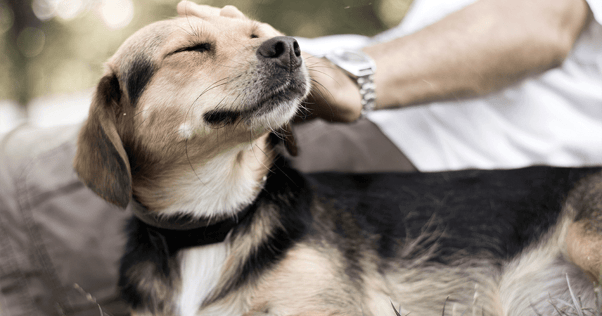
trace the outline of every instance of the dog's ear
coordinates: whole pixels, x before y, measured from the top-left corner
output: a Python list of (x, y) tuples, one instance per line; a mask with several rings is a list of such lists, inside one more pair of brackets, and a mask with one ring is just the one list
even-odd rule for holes
[(298, 150), (293, 131), (291, 124), (287, 123), (278, 130), (270, 134), (270, 141), (272, 144), (272, 146), (276, 146), (284, 142), (284, 146), (290, 156), (294, 157), (298, 155)]
[(295, 157), (298, 153), (297, 145), (295, 140), (293, 130), (289, 122), (285, 125), (277, 130), (270, 133), (269, 136), (269, 141), (273, 147), (275, 147), (283, 143), (285, 148), (290, 156)]
[(74, 168), (82, 182), (102, 198), (111, 203), (124, 208), (128, 205), (132, 195), (132, 185), (130, 164), (116, 126), (118, 113), (121, 113), (120, 106), (122, 95), (118, 79), (114, 73), (109, 73), (102, 78), (99, 83), (89, 111), (89, 117), (80, 131), (74, 163)]

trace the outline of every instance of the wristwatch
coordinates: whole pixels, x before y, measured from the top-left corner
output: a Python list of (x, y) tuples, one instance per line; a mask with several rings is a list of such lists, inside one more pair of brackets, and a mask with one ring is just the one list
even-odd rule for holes
[(326, 54), (324, 57), (337, 66), (346, 72), (349, 77), (353, 79), (357, 83), (362, 100), (361, 99), (362, 109), (362, 115), (365, 115), (365, 113), (374, 109), (376, 98), (374, 78), (373, 76), (376, 70), (376, 65), (372, 58), (360, 50), (336, 49)]

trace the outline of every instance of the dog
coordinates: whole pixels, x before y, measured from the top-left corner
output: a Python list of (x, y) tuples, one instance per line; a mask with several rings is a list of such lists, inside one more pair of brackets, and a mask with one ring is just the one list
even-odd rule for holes
[(135, 315), (549, 315), (572, 308), (596, 308), (594, 282), (599, 278), (602, 259), (602, 175), (599, 168), (567, 168), (535, 167), (513, 170), (470, 170), (441, 173), (412, 173), (350, 174), (336, 173), (302, 174), (291, 167), (283, 154), (284, 148), (295, 151), (288, 125), (300, 108), (311, 87), (308, 67), (294, 38), (286, 37), (268, 25), (244, 18), (210, 16), (202, 18), (184, 17), (153, 23), (130, 36), (107, 63), (106, 70), (97, 87), (88, 118), (80, 132), (74, 167), (83, 183), (106, 201), (134, 212), (127, 226), (128, 240), (120, 265), (119, 290)]

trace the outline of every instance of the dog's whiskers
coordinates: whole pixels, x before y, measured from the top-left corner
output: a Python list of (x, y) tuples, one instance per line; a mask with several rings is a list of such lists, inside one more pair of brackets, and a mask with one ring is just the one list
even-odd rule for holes
[[(212, 89), (216, 87), (221, 85), (223, 83), (218, 83), (220, 82), (229, 79), (227, 78), (222, 78), (212, 84), (199, 94), (197, 97), (188, 108), (186, 113), (185, 116), (185, 121), (187, 120), (193, 108), (199, 99), (206, 93)], [(202, 184), (204, 184), (201, 178), (194, 167), (190, 158), (188, 148), (189, 139), (187, 138), (186, 137), (185, 144), (185, 152), (188, 163), (191, 169), (197, 178), (201, 183)]]
[[(192, 33), (192, 34), (193, 35), (199, 37), (199, 36), (198, 29), (196, 33), (195, 30), (190, 21), (190, 15), (188, 13), (188, 8), (186, 5), (185, 12), (185, 16)], [(191, 34), (191, 33), (187, 33), (187, 34)]]
[(197, 172), (193, 165), (188, 152), (188, 139), (186, 139), (185, 142), (185, 154), (189, 165), (194, 174), (201, 184), (205, 184)]
[[(310, 96), (316, 98), (316, 95), (326, 102), (326, 104), (330, 110), (332, 115), (334, 116), (334, 109), (331, 105), (327, 97), (326, 99), (325, 93), (327, 93), (332, 97), (333, 97), (329, 90), (322, 84), (314, 79), (311, 79), (311, 81), (314, 85), (318, 85), (321, 89), (312, 89), (310, 92)], [(305, 106), (304, 105), (302, 110), (307, 110), (307, 112), (311, 114), (311, 109)], [(307, 100), (306, 98), (303, 102), (306, 104), (314, 104)]]
[(190, 36), (196, 36), (196, 35), (185, 28), (180, 26), (177, 26), (177, 28), (184, 32), (186, 34)]

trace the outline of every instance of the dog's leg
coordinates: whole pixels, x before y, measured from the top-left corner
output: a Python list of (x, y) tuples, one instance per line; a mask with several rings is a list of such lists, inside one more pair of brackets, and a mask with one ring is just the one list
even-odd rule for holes
[[(506, 265), (500, 281), (501, 308), (504, 315), (525, 315), (529, 314), (550, 315), (557, 313), (557, 309), (570, 308), (587, 308), (592, 309), (596, 306), (593, 281), (599, 281), (602, 264), (602, 172), (585, 178), (568, 196), (556, 227), (536, 245), (529, 248)], [(567, 302), (574, 305), (567, 308)]]
[(573, 208), (576, 215), (575, 221), (570, 224), (567, 231), (566, 240), (567, 253), (572, 262), (578, 266), (597, 282), (600, 282), (602, 265), (602, 173), (589, 178), (576, 190), (576, 194), (569, 199), (569, 208)]
[[(595, 281), (600, 282), (602, 266), (602, 221), (598, 220), (585, 220), (573, 223), (568, 227), (567, 236), (567, 251), (571, 260), (589, 275)], [(602, 217), (602, 211), (597, 215)]]

